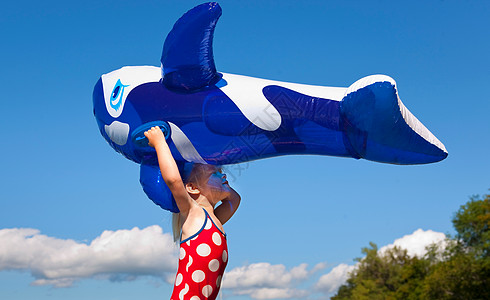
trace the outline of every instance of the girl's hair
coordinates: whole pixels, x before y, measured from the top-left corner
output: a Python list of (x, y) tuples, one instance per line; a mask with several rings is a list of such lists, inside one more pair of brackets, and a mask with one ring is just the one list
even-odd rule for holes
[(181, 235), (181, 229), (182, 227), (180, 213), (173, 213), (172, 216), (172, 227), (174, 243), (176, 243), (176, 244), (180, 241)]
[[(179, 170), (184, 184), (191, 183), (195, 184), (198, 188), (201, 186), (204, 175), (208, 174), (209, 165), (197, 163), (186, 163), (179, 166)], [(183, 223), (181, 218), (180, 213), (173, 213), (172, 220), (172, 227), (174, 242), (177, 244), (181, 237), (181, 231)]]

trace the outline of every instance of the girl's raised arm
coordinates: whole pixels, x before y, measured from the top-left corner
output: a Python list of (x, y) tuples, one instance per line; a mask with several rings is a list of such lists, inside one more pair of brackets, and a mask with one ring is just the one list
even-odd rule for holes
[(157, 155), (162, 177), (172, 193), (172, 194), (181, 213), (187, 215), (193, 203), (193, 199), (188, 194), (185, 187), (177, 166), (175, 161), (171, 153), (163, 133), (159, 127), (153, 127), (144, 133), (148, 140), (151, 147), (155, 148)]
[(221, 204), (214, 210), (215, 215), (221, 223), (223, 225), (232, 217), (238, 208), (239, 204), (240, 204), (241, 198), (239, 194), (232, 188), (230, 187), (231, 192), (229, 197), (225, 199), (223, 199)]

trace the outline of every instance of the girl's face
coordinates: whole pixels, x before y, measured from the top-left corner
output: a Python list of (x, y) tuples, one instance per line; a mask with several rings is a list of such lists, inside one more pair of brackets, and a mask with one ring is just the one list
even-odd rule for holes
[(202, 188), (202, 192), (207, 196), (211, 196), (209, 201), (216, 201), (214, 204), (224, 199), (229, 196), (231, 191), (226, 176), (223, 172), (221, 168), (214, 166), (210, 166), (206, 172), (207, 176), (205, 177), (205, 181)]

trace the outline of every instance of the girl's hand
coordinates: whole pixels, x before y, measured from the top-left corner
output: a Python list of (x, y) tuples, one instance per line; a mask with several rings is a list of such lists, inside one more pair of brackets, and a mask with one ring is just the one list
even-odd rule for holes
[(164, 135), (161, 129), (157, 126), (153, 127), (144, 133), (145, 137), (147, 137), (149, 142), (149, 146), (156, 148), (158, 145), (162, 143), (166, 143), (166, 140)]

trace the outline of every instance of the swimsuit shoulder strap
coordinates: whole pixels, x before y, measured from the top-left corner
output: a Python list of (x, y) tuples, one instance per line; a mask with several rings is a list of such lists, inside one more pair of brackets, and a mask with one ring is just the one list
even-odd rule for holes
[(225, 236), (226, 236), (226, 233), (225, 233), (218, 227), (210, 216), (208, 212), (203, 208), (204, 211), (206, 216), (206, 219), (204, 224), (206, 224), (208, 217), (211, 222), (213, 226), (214, 225), (216, 229), (220, 232)]
[(209, 218), (210, 218), (210, 217), (207, 211), (205, 210), (207, 209), (201, 208), (204, 210), (206, 219)]

